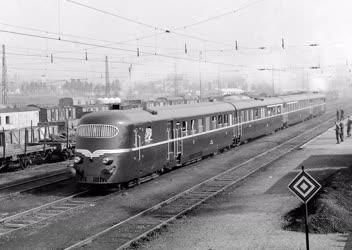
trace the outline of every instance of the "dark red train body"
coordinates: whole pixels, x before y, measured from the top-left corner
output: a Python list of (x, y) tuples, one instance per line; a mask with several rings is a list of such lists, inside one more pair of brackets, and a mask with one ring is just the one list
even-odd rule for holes
[(128, 182), (156, 172), (182, 165), (188, 162), (200, 159), (221, 149), (254, 138), (270, 133), (279, 129), (305, 120), (321, 114), (325, 111), (325, 96), (318, 94), (302, 94), (254, 100), (232, 101), (226, 99), (222, 102), (193, 104), (169, 106), (155, 108), (153, 112), (142, 110), (113, 110), (88, 114), (81, 119), (77, 130), (77, 138), (75, 165), (77, 182), (92, 184), (118, 184)]

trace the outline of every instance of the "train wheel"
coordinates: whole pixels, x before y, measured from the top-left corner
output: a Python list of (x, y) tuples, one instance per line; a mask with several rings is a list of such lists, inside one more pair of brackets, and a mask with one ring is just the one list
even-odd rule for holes
[(23, 156), (25, 157), (21, 157), (19, 160), (20, 167), (22, 170), (26, 168), (27, 168), (28, 164), (29, 166), (29, 160), (28, 162), (27, 156)]
[(0, 167), (0, 172), (6, 171), (8, 168), (9, 164), (8, 163), (4, 161), (5, 162), (1, 162)]

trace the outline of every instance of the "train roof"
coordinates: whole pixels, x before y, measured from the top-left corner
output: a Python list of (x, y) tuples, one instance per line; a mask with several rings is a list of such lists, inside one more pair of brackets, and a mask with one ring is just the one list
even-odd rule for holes
[(215, 113), (231, 112), (231, 111), (244, 109), (261, 106), (267, 106), (281, 104), (288, 101), (324, 97), (324, 95), (312, 94), (304, 94), (302, 95), (294, 95), (282, 97), (272, 97), (259, 100), (255, 99), (226, 102), (218, 101), (220, 102), (213, 102), (189, 104), (172, 105), (168, 106), (154, 107), (150, 110), (156, 111), (156, 114), (141, 109), (121, 110), (111, 110), (100, 112), (91, 113), (84, 116), (80, 119), (80, 124), (92, 124), (96, 123), (113, 124), (136, 124), (164, 120), (172, 120), (195, 117), (203, 115), (211, 115)]
[(281, 96), (281, 97), (285, 102), (289, 102), (303, 100), (310, 99), (321, 98), (325, 98), (325, 95), (318, 93), (305, 93), (303, 94), (296, 94), (284, 96)]
[(96, 123), (113, 124), (121, 123), (128, 124), (135, 124), (163, 120), (170, 120), (179, 119), (204, 115), (223, 112), (228, 112), (236, 110), (231, 104), (220, 102), (215, 103), (208, 103), (184, 104), (168, 106), (156, 107), (152, 109), (158, 112), (154, 115), (147, 111), (141, 109), (121, 110), (112, 110), (101, 112), (97, 112), (88, 114), (82, 117), (79, 124), (92, 124)]
[(277, 97), (269, 97), (271, 98), (259, 99), (240, 100), (238, 101), (231, 101), (228, 103), (232, 103), (238, 110), (256, 107), (261, 106), (268, 106), (272, 105), (279, 104), (283, 103), (283, 100), (281, 98)]

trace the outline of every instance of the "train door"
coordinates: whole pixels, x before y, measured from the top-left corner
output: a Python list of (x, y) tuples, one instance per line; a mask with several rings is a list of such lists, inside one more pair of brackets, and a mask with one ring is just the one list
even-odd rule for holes
[(136, 127), (134, 130), (134, 145), (136, 149), (134, 155), (134, 159), (136, 162), (135, 167), (136, 165), (136, 170), (139, 176), (143, 176), (142, 159), (142, 152), (141, 147), (143, 143), (142, 141), (143, 139), (144, 133), (144, 129), (141, 127)]
[(241, 121), (242, 123), (241, 114), (240, 112), (236, 110), (235, 113), (235, 120), (234, 122), (236, 126), (234, 132), (235, 138), (235, 142), (236, 144), (240, 142), (240, 140), (242, 133), (242, 126)]
[(173, 141), (175, 132), (174, 133), (174, 129), (173, 122), (172, 121), (168, 121), (167, 124), (167, 141), (168, 139), (167, 148), (167, 160), (170, 162), (172, 162), (174, 158), (174, 147), (175, 142)]
[(238, 112), (238, 119), (239, 117), (238, 122), (239, 126), (238, 127), (238, 134), (240, 138), (242, 135), (242, 131), (243, 133), (242, 128), (243, 116), (243, 112)]
[(288, 121), (288, 106), (285, 102), (282, 107), (281, 111), (283, 115), (282, 118), (283, 116), (282, 120), (283, 118), (283, 126), (286, 127), (287, 127)]
[(180, 164), (181, 163), (181, 159), (183, 152), (183, 141), (181, 138), (183, 137), (181, 136), (182, 132), (181, 124), (180, 122), (176, 122), (175, 128), (174, 131), (174, 141), (175, 139), (174, 148), (174, 156), (176, 159), (176, 164)]

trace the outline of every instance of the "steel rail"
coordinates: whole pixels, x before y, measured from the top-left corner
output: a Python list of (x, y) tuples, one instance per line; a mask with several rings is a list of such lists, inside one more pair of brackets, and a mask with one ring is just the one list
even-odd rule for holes
[[(299, 147), (307, 141), (324, 132), (325, 128), (317, 131), (316, 130), (328, 123), (332, 122), (333, 118), (329, 118), (328, 120), (311, 128), (304, 132), (268, 150), (261, 153), (254, 157), (218, 174), (172, 197), (118, 223), (72, 245), (64, 249), (69, 250), (74, 249), (88, 245), (87, 247), (95, 247), (90, 245), (99, 240), (99, 248), (110, 249), (121, 249), (129, 246), (134, 242), (139, 240), (183, 214), (191, 210), (208, 199), (252, 175), (261, 169), (267, 166), (293, 150)], [(305, 135), (309, 135), (309, 139), (304, 139)], [(309, 134), (313, 131), (316, 131), (314, 135)], [(108, 234), (113, 234), (110, 238)], [(104, 240), (105, 236), (109, 240)], [(298, 139), (302, 138), (303, 142)], [(267, 156), (267, 160), (263, 159)], [(243, 166), (247, 166), (245, 169)]]
[[(53, 184), (67, 180), (71, 179), (73, 177), (68, 175), (70, 173), (66, 170), (64, 171), (60, 171), (56, 173), (44, 176), (31, 178), (30, 179), (26, 179), (23, 181), (21, 181), (0, 187), (0, 192), (9, 191), (11, 192), (9, 192), (4, 194), (0, 194), (0, 201), (20, 194), (21, 193)], [(10, 191), (13, 190), (15, 191)]]
[(66, 212), (77, 208), (87, 204), (87, 201), (73, 199), (79, 196), (88, 192), (90, 190), (85, 190), (80, 192), (79, 192), (55, 201), (33, 208), (10, 216), (0, 219), (0, 237), (9, 233), (38, 223), (56, 216)]

